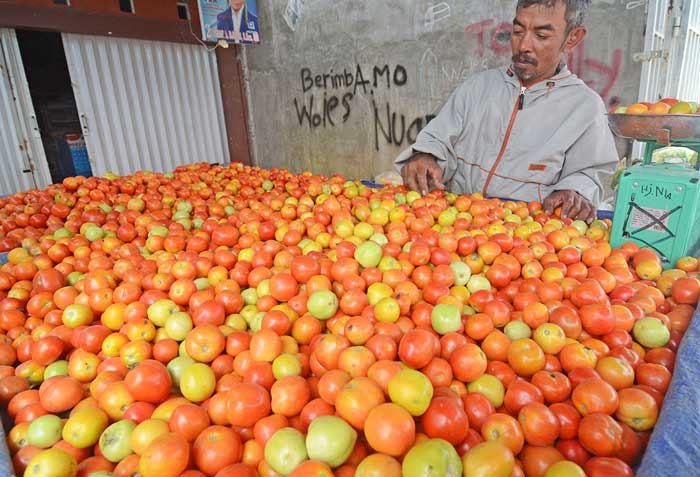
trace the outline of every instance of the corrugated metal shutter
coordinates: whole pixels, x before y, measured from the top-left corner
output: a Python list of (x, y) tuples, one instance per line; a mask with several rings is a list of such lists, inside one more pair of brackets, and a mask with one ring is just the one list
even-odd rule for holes
[(228, 163), (229, 157), (215, 54), (202, 47), (193, 45), (70, 34), (63, 34), (63, 42), (93, 173), (100, 176), (109, 171), (122, 175), (132, 173), (141, 169), (167, 172), (180, 165), (202, 161)]
[[(9, 195), (32, 188), (45, 187), (52, 182), (39, 131), (15, 33), (13, 29), (0, 29), (0, 195)], [(33, 171), (28, 173), (21, 172), (25, 170)]]

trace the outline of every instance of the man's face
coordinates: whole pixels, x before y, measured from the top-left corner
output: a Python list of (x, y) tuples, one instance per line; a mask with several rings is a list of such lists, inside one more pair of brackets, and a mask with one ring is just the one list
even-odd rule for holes
[(230, 0), (229, 3), (232, 9), (237, 11), (241, 9), (243, 5), (244, 1), (245, 0)]
[(565, 15), (566, 11), (565, 1), (557, 1), (553, 7), (538, 5), (518, 9), (513, 24), (513, 30), (511, 38), (513, 69), (526, 87), (553, 75), (561, 59), (561, 54), (568, 52), (567, 36)]

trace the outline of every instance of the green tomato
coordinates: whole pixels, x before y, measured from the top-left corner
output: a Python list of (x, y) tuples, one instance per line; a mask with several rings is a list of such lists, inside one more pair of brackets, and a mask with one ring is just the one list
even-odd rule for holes
[(258, 312), (253, 315), (248, 323), (248, 325), (252, 333), (255, 333), (259, 331), (262, 327), (262, 320), (264, 317), (265, 313), (263, 312)]
[(68, 376), (68, 361), (64, 360), (58, 360), (48, 365), (44, 371), (44, 381), (54, 376)]
[(371, 241), (366, 241), (359, 245), (355, 250), (354, 257), (363, 268), (377, 267), (382, 256), (382, 248), (378, 243)]
[(186, 343), (184, 339), (180, 344), (178, 350), (178, 355), (182, 357), (190, 357), (186, 349)]
[(149, 232), (148, 237), (157, 235), (163, 237), (167, 237), (169, 233), (169, 232), (168, 228), (164, 226), (158, 225), (159, 226), (154, 226)]
[(289, 474), (308, 458), (304, 437), (299, 431), (293, 428), (283, 428), (275, 432), (266, 443), (264, 451), (264, 457), (268, 465), (276, 472), (283, 475)]
[(192, 210), (192, 205), (191, 203), (186, 201), (182, 201), (177, 203), (176, 208), (177, 211), (187, 212), (189, 214)]
[(506, 324), (503, 330), (507, 337), (512, 341), (518, 340), (519, 339), (530, 338), (532, 332), (530, 328), (527, 324), (520, 320), (513, 320)]
[(297, 357), (291, 354), (285, 353), (275, 358), (272, 364), (272, 370), (274, 377), (278, 380), (287, 376), (297, 376), (301, 375), (302, 369), (301, 363)]
[(179, 387), (180, 383), (180, 379), (184, 370), (191, 365), (195, 363), (193, 359), (187, 356), (178, 356), (170, 361), (167, 365), (167, 368), (172, 380), (174, 386)]
[(180, 390), (183, 396), (193, 402), (198, 403), (204, 401), (212, 395), (215, 389), (216, 383), (216, 378), (214, 373), (210, 367), (203, 363), (195, 363), (185, 368), (182, 373), (179, 384)]
[(167, 318), (171, 315), (180, 311), (179, 305), (168, 299), (160, 299), (148, 306), (147, 315), (150, 321), (156, 326), (161, 327), (165, 325)]
[(252, 248), (245, 248), (240, 251), (238, 255), (238, 261), (251, 261), (253, 256), (254, 256), (255, 252)]
[(423, 414), (429, 406), (433, 396), (433, 387), (429, 379), (422, 373), (413, 369), (405, 369), (396, 373), (390, 380), (388, 386), (388, 390), (389, 396), (392, 402), (401, 406), (407, 410), (412, 416), (419, 416)]
[(39, 417), (32, 421), (29, 425), (26, 436), (26, 441), (28, 445), (32, 445), (44, 449), (52, 446), (61, 439), (61, 435), (63, 426), (61, 419), (57, 415), (48, 414)]
[(177, 221), (184, 219), (188, 219), (189, 217), (189, 212), (183, 211), (177, 211), (172, 215), (171, 219)]
[(382, 257), (378, 265), (379, 271), (385, 272), (389, 270), (397, 270), (401, 269), (400, 262), (395, 258), (387, 255)]
[(84, 278), (85, 274), (77, 271), (72, 271), (74, 272), (69, 273), (66, 278), (67, 284), (72, 286), (76, 284), (79, 281)]
[(384, 234), (378, 233), (373, 233), (369, 238), (369, 240), (378, 244), (381, 246), (385, 245), (388, 243), (388, 239)]
[(461, 477), (463, 468), (461, 459), (452, 445), (443, 439), (428, 439), (415, 446), (410, 449), (404, 458), (402, 464), (402, 477)]
[(58, 239), (62, 238), (71, 237), (74, 235), (69, 229), (65, 228), (58, 228), (53, 234), (54, 239)]
[(199, 277), (194, 280), (194, 282), (196, 287), (198, 291), (200, 291), (210, 287), (210, 283), (207, 277)]
[(462, 326), (461, 314), (459, 308), (452, 304), (438, 304), (433, 309), (431, 315), (431, 321), (433, 329), (439, 334), (442, 335), (460, 330)]
[(633, 331), (634, 338), (638, 343), (647, 348), (659, 348), (665, 346), (670, 338), (670, 332), (664, 323), (657, 318), (651, 317), (646, 317), (639, 320), (634, 324)]
[(271, 295), (270, 286), (270, 280), (268, 279), (263, 279), (258, 285), (256, 289), (255, 289), (258, 297), (268, 296)]
[(245, 305), (256, 305), (259, 296), (255, 288), (247, 288), (240, 293), (242, 297)]
[(307, 299), (307, 309), (312, 316), (320, 320), (325, 320), (332, 317), (337, 312), (338, 306), (338, 298), (331, 290), (317, 290)]
[(167, 317), (165, 321), (165, 326), (166, 334), (172, 339), (178, 341), (183, 341), (187, 336), (193, 327), (192, 319), (187, 313), (178, 311)]
[(481, 290), (485, 290), (489, 291), (491, 288), (491, 284), (485, 276), (480, 274), (470, 276), (466, 286), (471, 294), (475, 293)]
[(451, 269), (452, 268), (455, 278), (454, 284), (460, 286), (465, 286), (468, 282), (471, 277), (471, 270), (467, 264), (461, 261), (457, 261), (450, 264)]
[(131, 445), (131, 436), (133, 431), (137, 425), (132, 421), (127, 419), (118, 421), (107, 427), (100, 437), (99, 442), (99, 447), (101, 452), (106, 459), (115, 463), (119, 462), (134, 452)]
[(502, 382), (494, 376), (489, 374), (484, 374), (467, 385), (468, 392), (479, 392), (489, 399), (489, 401), (493, 404), (495, 408), (499, 408), (503, 404), (505, 392), (505, 388)]
[(104, 238), (105, 234), (103, 230), (97, 225), (88, 227), (85, 231), (85, 238), (91, 242), (93, 242), (99, 239)]
[(357, 437), (357, 432), (344, 420), (335, 416), (322, 416), (313, 420), (308, 429), (306, 440), (306, 448), (310, 459), (312, 459), (324, 462), (333, 468), (338, 467), (346, 461), (354, 449)]

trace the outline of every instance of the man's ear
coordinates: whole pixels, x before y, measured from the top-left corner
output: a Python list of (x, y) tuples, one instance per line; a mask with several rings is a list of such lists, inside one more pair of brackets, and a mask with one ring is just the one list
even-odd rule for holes
[(587, 34), (587, 30), (585, 26), (581, 26), (575, 28), (570, 32), (564, 45), (563, 52), (567, 54), (573, 50), (583, 41)]

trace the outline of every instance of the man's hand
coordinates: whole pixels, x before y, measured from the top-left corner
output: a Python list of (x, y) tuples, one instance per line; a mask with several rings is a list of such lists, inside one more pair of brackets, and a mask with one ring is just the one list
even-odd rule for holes
[(561, 218), (570, 218), (574, 220), (582, 220), (590, 224), (596, 217), (596, 208), (585, 198), (576, 192), (571, 190), (563, 190), (554, 192), (544, 200), (543, 207), (546, 214), (551, 215), (556, 208), (561, 207)]
[(419, 154), (415, 156), (402, 168), (401, 173), (404, 183), (409, 190), (419, 191), (423, 196), (433, 189), (445, 189), (445, 185), (442, 182), (442, 171), (434, 157), (428, 154)]

